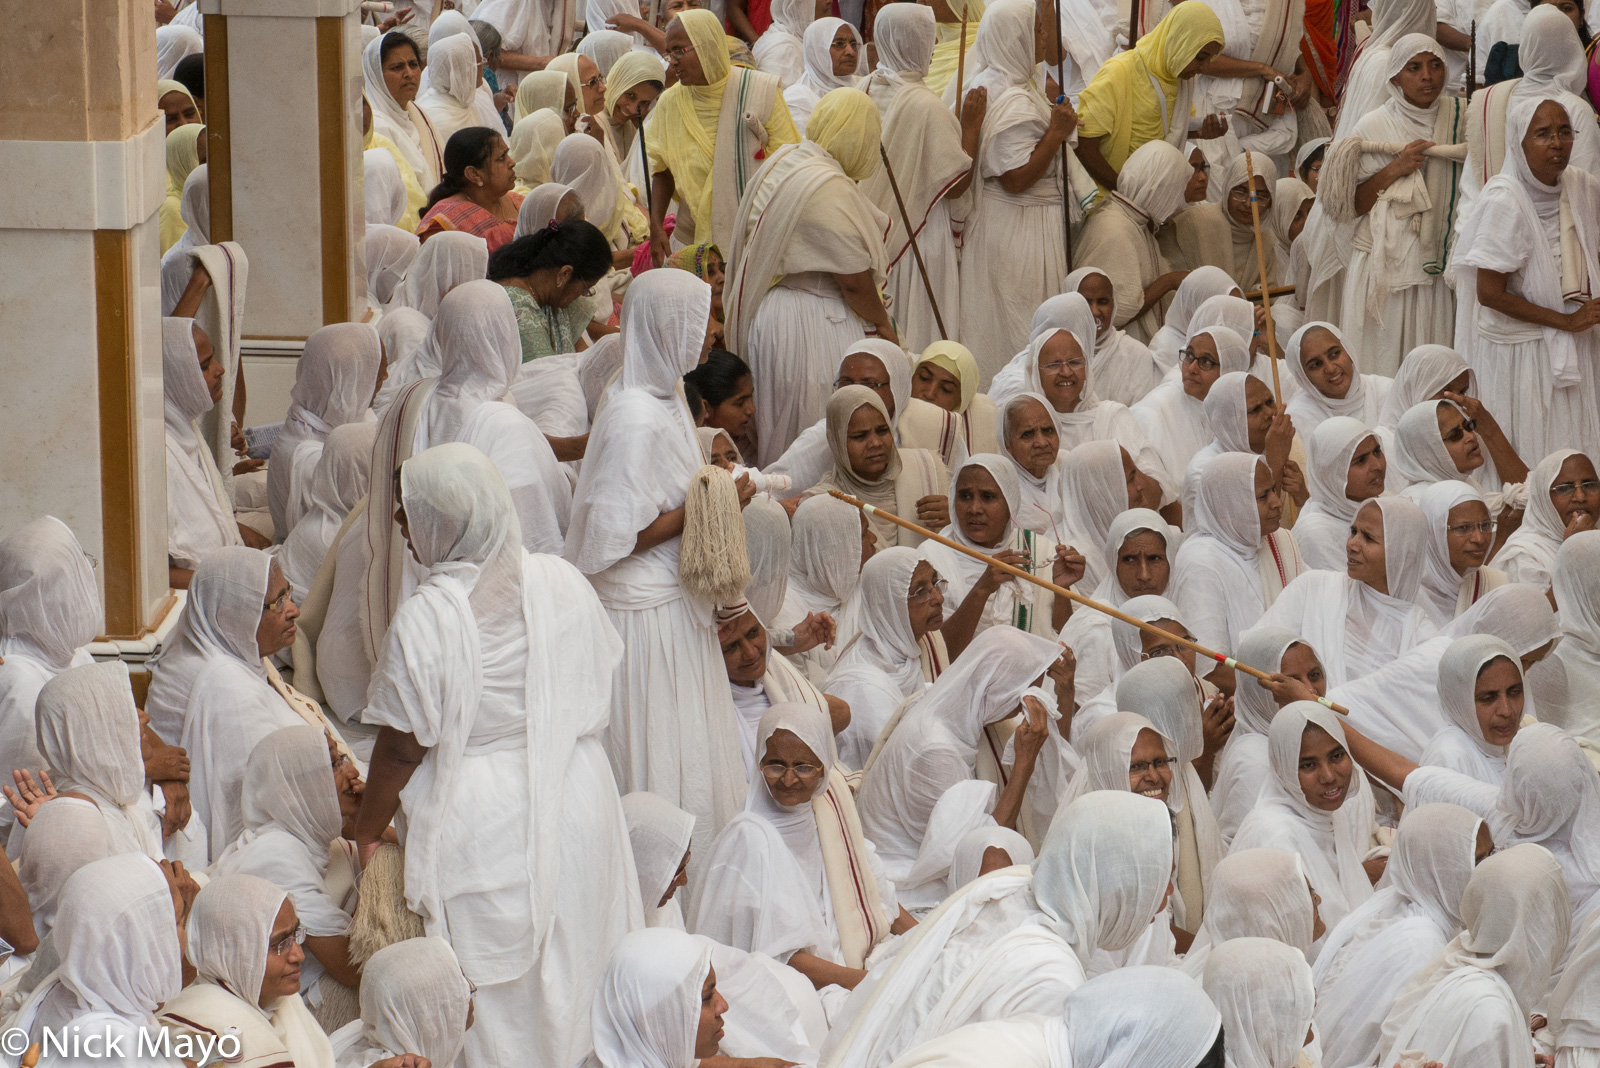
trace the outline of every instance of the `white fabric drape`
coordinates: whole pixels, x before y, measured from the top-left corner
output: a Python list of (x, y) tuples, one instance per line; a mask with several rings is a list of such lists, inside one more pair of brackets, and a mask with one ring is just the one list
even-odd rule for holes
[(1316, 957), (1314, 904), (1302, 861), (1297, 852), (1277, 848), (1261, 847), (1233, 851), (1219, 863), (1213, 875), (1213, 891), (1204, 922), (1181, 966), (1186, 975), (1201, 977), (1213, 948), (1239, 938), (1270, 938), (1298, 950), (1309, 960)]
[(1201, 984), (1222, 1016), (1228, 1064), (1237, 1068), (1280, 1068), (1297, 1063), (1313, 1018), (1316, 1001), (1311, 969), (1302, 954), (1284, 943), (1262, 938), (1237, 938), (1221, 944), (1210, 953)]

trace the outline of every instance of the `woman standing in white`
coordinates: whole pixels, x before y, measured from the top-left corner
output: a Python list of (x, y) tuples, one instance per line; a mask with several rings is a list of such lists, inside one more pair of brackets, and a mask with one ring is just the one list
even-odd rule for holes
[(1572, 121), (1558, 100), (1523, 99), (1512, 106), (1507, 119), (1505, 164), (1487, 184), (1463, 228), (1452, 257), (1458, 296), (1456, 347), (1476, 370), (1482, 396), (1494, 398), (1518, 455), (1537, 458), (1563, 447), (1600, 449), (1600, 407), (1596, 401), (1600, 380), (1600, 300), (1595, 300), (1595, 279), (1600, 276), (1596, 227), (1600, 214), (1600, 181), (1568, 165), (1574, 141)]
[(810, 116), (823, 97), (836, 88), (855, 88), (864, 69), (862, 53), (864, 49), (857, 29), (843, 18), (825, 17), (814, 20), (803, 32), (803, 72), (800, 78), (785, 88), (783, 95), (797, 130), (804, 131)]
[(621, 650), (617, 636), (581, 575), (558, 558), (524, 553), (510, 495), (492, 462), (469, 446), (454, 442), (427, 451), (401, 465), (399, 500), (408, 545), (429, 574), (401, 605), (387, 633), (363, 719), (381, 728), (355, 827), (359, 855), (368, 859), (399, 808), (405, 808), (406, 905), (423, 918), (428, 933), (449, 940), (476, 992), (478, 1025), (467, 1036), (468, 1063), (505, 1063), (533, 1052), (540, 1064), (573, 1064), (589, 1045), (588, 1012), (602, 959), (624, 932), (643, 923), (620, 799), (600, 742)]
[(962, 339), (977, 359), (986, 384), (1009, 356), (1028, 344), (1024, 326), (1037, 304), (1060, 292), (1065, 274), (1061, 146), (1071, 140), (1078, 119), (1070, 103), (1049, 104), (1034, 77), (1042, 51), (1035, 5), (1025, 0), (998, 0), (984, 12), (967, 67), (966, 95), (981, 89), (988, 99), (977, 154), (978, 175), (982, 180), (965, 229), (962, 269)]
[(917, 3), (884, 7), (873, 27), (878, 56), (876, 69), (860, 85), (878, 105), (883, 117), (883, 142), (945, 325), (941, 335), (885, 169), (869, 178), (862, 188), (891, 222), (888, 240), (888, 289), (897, 324), (907, 348), (919, 352), (938, 340), (962, 338), (959, 271), (952, 212), (965, 210), (984, 112), (984, 95), (970, 96), (959, 119), (925, 83), (939, 29), (932, 9)]
[[(1426, 33), (1402, 36), (1392, 48), (1386, 70), (1388, 100), (1356, 123), (1349, 135), (1367, 142), (1406, 144), (1401, 154), (1363, 153), (1359, 166), (1353, 205), (1328, 203), (1333, 216), (1356, 221), (1343, 296), (1345, 340), (1363, 359), (1366, 370), (1393, 376), (1407, 353), (1418, 344), (1450, 344), (1455, 331), (1455, 299), (1445, 273), (1461, 164), (1448, 159), (1424, 157), (1423, 150), (1433, 144), (1450, 145), (1464, 139), (1464, 106), (1459, 98), (1442, 96), (1447, 76), (1444, 49)], [(1324, 197), (1333, 191), (1323, 185)]]
[(611, 697), (607, 748), (622, 791), (649, 790), (695, 815), (698, 853), (708, 857), (711, 838), (742, 808), (746, 784), (735, 715), (711, 606), (685, 589), (677, 576), (688, 484), (703, 462), (691, 415), (677, 391), (679, 381), (709, 350), (711, 288), (686, 271), (652, 271), (630, 284), (621, 319), (623, 368), (594, 424), (575, 494), (565, 556), (590, 578), (622, 640), (626, 654)]

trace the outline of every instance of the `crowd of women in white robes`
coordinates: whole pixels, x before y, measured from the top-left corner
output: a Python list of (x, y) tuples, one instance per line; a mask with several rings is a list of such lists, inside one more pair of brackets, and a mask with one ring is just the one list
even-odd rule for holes
[[(376, 317), (309, 336), (281, 424), (240, 427), (247, 249), (213, 242), (191, 90), (161, 81), (176, 235), (160, 262), (169, 579), (184, 597), (154, 659), (131, 672), (106, 643), (90, 536), (54, 516), (25, 516), (0, 543), (0, 847), (0, 1022), (26, 1041), (0, 1058), (48, 1068), (77, 1059), (48, 1043), (70, 1026), (130, 1041), (127, 1065), (201, 1063), (224, 1036), (257, 1068), (950, 1066), (1232, 1068), (1587, 1068), (1600, 1056), (1600, 400), (1600, 150), (1579, 12), (1498, 3), (1478, 25), (1481, 46), (1516, 45), (1523, 76), (1464, 95), (1458, 14), (1417, 0), (1382, 0), (1329, 118), (1299, 47), (1304, 5), (1201, 3), (1127, 12), (1091, 0), (898, 3), (835, 18), (780, 0), (750, 43), (694, 4), (564, 6), (489, 0), (365, 34), (367, 268)], [(161, 34), (167, 73), (204, 43), (194, 1)], [(188, 1045), (151, 1055), (134, 1040), (161, 1027)]]

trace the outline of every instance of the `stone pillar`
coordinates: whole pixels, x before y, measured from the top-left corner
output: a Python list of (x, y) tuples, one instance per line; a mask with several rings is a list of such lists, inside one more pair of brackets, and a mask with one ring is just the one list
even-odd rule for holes
[(164, 122), (156, 103), (153, 19), (148, 0), (54, 0), (7, 6), (7, 31), (0, 50), (0, 174), (0, 296), (0, 537), (42, 513), (65, 520), (93, 558), (104, 596), (107, 637), (137, 641), (148, 637), (173, 603), (166, 579), (166, 512), (157, 212), (165, 193)]
[(250, 258), (250, 271), (244, 334), (246, 341), (299, 342), (325, 324), (368, 318), (362, 238), (365, 230), (361, 156), (361, 37), (358, 0), (199, 0), (204, 17), (206, 93), (212, 241), (239, 241)]

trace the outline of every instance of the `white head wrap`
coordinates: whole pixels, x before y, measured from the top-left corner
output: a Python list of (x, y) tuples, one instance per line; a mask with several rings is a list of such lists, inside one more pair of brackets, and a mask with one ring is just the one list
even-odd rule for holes
[(836, 613), (853, 597), (861, 579), (860, 548), (861, 539), (859, 510), (832, 497), (821, 495), (803, 500), (793, 516), (789, 565), (789, 589), (798, 594), (810, 610), (815, 605)]
[(367, 1041), (394, 1055), (412, 1052), (440, 1065), (453, 1065), (464, 1042), (472, 991), (448, 942), (438, 936), (403, 940), (378, 950), (363, 967), (360, 994), (362, 1032)]
[[(166, 877), (153, 859), (137, 854), (121, 854), (86, 864), (70, 877), (62, 890), (54, 937), (61, 963), (55, 977), (65, 992), (76, 997), (75, 1016), (88, 1012), (109, 1013), (136, 1024), (153, 1026), (152, 1016), (158, 1007), (178, 994), (182, 986), (180, 943), (172, 895)], [(38, 1021), (46, 1026), (63, 1027), (69, 1018), (49, 1019), (42, 1012)], [(49, 983), (36, 989), (36, 998), (49, 990)]]
[(992, 819), (990, 825), (981, 826), (967, 832), (957, 844), (951, 861), (948, 883), (953, 892), (979, 877), (985, 853), (990, 847), (1004, 849), (1013, 865), (1031, 865), (1034, 859), (1034, 852), (1027, 839), (1018, 832), (992, 824)]
[(63, 889), (70, 876), (85, 865), (116, 853), (106, 820), (93, 802), (62, 796), (40, 807), (27, 827), (22, 854), (18, 862), (17, 876), (27, 894), (36, 934), (43, 939), (53, 928)]
[[(36, 659), (55, 672), (67, 669), (77, 650), (95, 638), (101, 625), (101, 608), (94, 574), (89, 559), (66, 524), (52, 516), (43, 516), (21, 526), (0, 544), (0, 656), (22, 654)], [(191, 363), (196, 364), (191, 344)]]
[(655, 909), (671, 884), (690, 846), (695, 820), (693, 816), (655, 794), (643, 790), (623, 795), (622, 802), (643, 903), (647, 913)]
[(406, 211), (407, 195), (401, 174), (393, 156), (384, 148), (367, 149), (363, 154), (365, 221), (369, 224), (397, 225)]
[(1221, 1014), (1229, 1066), (1233, 1068), (1280, 1068), (1296, 1063), (1314, 1016), (1316, 998), (1310, 968), (1301, 952), (1280, 942), (1262, 938), (1237, 938), (1212, 948), (1204, 970), (1203, 987)]
[(1191, 1068), (1212, 1049), (1223, 1026), (1220, 1014), (1198, 983), (1174, 969), (1147, 965), (1121, 968), (1089, 981), (1068, 996), (1062, 1019), (1046, 1026), (1052, 1064), (1107, 1068)]
[(680, 931), (661, 927), (628, 932), (616, 945), (602, 975), (590, 1013), (595, 1045), (593, 1058), (601, 1068), (693, 1068), (702, 988), (711, 967), (711, 944)]
[(488, 254), (485, 239), (460, 231), (447, 231), (436, 234), (424, 244), (395, 292), (394, 305), (412, 308), (431, 319), (436, 315), (441, 301), (457, 285), (486, 277)]

